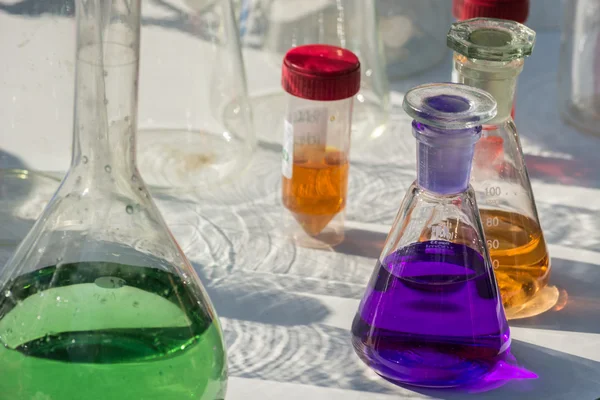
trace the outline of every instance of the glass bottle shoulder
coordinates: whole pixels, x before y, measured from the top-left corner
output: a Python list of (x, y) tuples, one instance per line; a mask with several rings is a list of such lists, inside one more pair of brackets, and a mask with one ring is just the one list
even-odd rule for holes
[(398, 249), (416, 242), (434, 241), (438, 240), (465, 245), (485, 255), (485, 249), (483, 235), (473, 188), (469, 186), (465, 192), (449, 195), (439, 195), (424, 189), (415, 182), (410, 187), (401, 206), (385, 246), (383, 254), (388, 254)]

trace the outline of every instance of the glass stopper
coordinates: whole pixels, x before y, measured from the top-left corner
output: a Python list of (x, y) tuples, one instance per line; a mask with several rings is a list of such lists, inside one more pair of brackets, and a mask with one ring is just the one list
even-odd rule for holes
[(447, 129), (461, 129), (474, 127), (490, 121), (496, 114), (496, 102), (490, 94), (483, 90), (460, 84), (448, 83), (433, 83), (415, 87), (406, 93), (403, 104), (404, 111), (415, 120), (429, 126)]
[(447, 37), (447, 45), (456, 52), (470, 58), (491, 61), (509, 61), (529, 56), (532, 52), (534, 46), (536, 34), (533, 30), (518, 22), (498, 19), (484, 18), (477, 18), (453, 23)]

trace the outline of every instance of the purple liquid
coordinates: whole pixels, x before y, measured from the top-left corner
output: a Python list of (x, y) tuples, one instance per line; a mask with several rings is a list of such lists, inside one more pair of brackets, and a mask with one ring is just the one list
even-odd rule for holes
[(469, 247), (442, 241), (430, 241), (413, 244), (399, 250), (385, 258), (384, 265), (378, 262), (352, 326), (353, 343), (355, 350), (361, 359), (383, 377), (397, 383), (434, 387), (447, 387), (471, 384), (492, 370), (508, 353), (510, 343), (509, 330), (492, 270), (485, 262), (481, 255)]

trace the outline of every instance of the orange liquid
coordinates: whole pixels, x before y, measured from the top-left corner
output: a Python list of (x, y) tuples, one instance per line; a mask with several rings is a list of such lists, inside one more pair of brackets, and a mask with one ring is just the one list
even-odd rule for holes
[(283, 177), (282, 187), (283, 203), (291, 212), (307, 234), (314, 236), (318, 235), (339, 212), (343, 210), (346, 204), (349, 165), (346, 155), (337, 149), (329, 147), (325, 149), (317, 146), (303, 146), (294, 152), (294, 160), (291, 179)]
[(506, 313), (509, 319), (512, 311), (517, 312), (521, 306), (528, 301), (541, 289), (547, 285), (550, 272), (550, 260), (543, 235), (539, 226), (534, 220), (520, 214), (496, 210), (481, 209), (480, 213), (492, 262), (496, 275)]

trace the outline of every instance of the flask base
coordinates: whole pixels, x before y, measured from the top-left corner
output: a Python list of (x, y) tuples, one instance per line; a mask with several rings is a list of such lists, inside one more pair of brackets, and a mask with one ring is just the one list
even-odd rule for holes
[(506, 358), (508, 343), (500, 354), (497, 346), (489, 345), (498, 343), (498, 336), (475, 338), (455, 338), (405, 334), (372, 327), (357, 316), (354, 323), (353, 332), (370, 330), (372, 338), (364, 338), (354, 334), (352, 340), (355, 351), (364, 363), (385, 379), (395, 384), (434, 388), (447, 388), (465, 386), (475, 383), (495, 369), (498, 363)]

